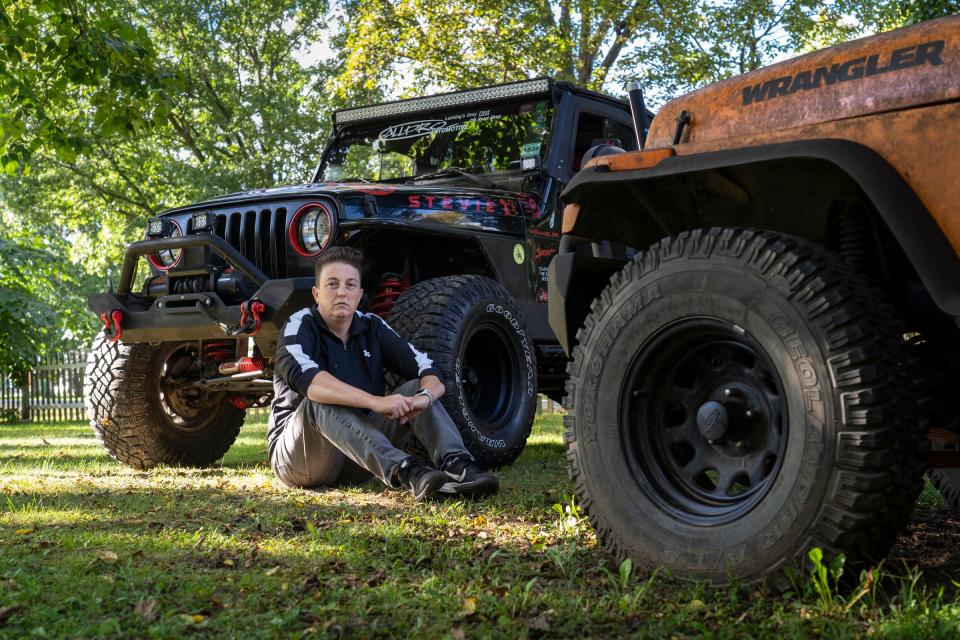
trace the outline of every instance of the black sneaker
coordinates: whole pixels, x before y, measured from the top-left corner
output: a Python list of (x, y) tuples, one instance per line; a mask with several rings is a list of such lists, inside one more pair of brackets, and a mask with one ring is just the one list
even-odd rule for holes
[(402, 486), (409, 489), (413, 495), (415, 501), (420, 501), (435, 497), (447, 480), (446, 474), (431, 467), (415, 456), (408, 456), (399, 464), (398, 476)]
[(441, 468), (448, 479), (442, 486), (439, 491), (442, 495), (459, 495), (467, 497), (476, 497), (490, 495), (497, 493), (499, 488), (499, 481), (496, 476), (480, 469), (468, 454), (459, 454), (448, 457), (444, 462)]

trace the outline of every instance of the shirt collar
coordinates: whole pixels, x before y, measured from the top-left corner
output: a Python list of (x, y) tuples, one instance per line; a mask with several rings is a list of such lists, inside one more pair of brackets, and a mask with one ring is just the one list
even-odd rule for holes
[[(359, 311), (355, 311), (348, 333), (348, 338), (351, 338), (362, 333), (365, 329), (365, 324), (362, 320), (363, 316)], [(326, 324), (316, 305), (311, 306), (311, 312), (319, 327), (334, 337), (338, 338)]]

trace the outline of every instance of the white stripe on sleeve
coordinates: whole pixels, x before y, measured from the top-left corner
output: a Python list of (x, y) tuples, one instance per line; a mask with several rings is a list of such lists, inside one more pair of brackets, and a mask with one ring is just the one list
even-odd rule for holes
[[(415, 358), (418, 368), (418, 375), (422, 375), (424, 371), (433, 366), (433, 361), (427, 354), (416, 349), (413, 344), (408, 342), (408, 344)], [(377, 319), (388, 329), (398, 337), (400, 337), (398, 333), (385, 321), (380, 317), (372, 313), (368, 313), (367, 316)]]
[(284, 331), (284, 337), (292, 337), (296, 336), (301, 326), (301, 324), (304, 318), (312, 312), (309, 307), (301, 310), (291, 315), (289, 318)]
[(295, 359), (300, 367), (302, 372), (315, 368), (320, 368), (318, 364), (308, 357), (304, 352), (301, 345), (297, 344), (284, 345), (287, 350)]
[(408, 343), (414, 355), (419, 368), (418, 375), (422, 375), (424, 371), (433, 366), (433, 362), (426, 353), (418, 351), (411, 343)]

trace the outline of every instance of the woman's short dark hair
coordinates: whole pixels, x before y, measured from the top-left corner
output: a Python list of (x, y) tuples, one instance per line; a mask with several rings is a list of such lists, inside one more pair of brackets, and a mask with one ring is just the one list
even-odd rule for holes
[(354, 247), (336, 246), (328, 249), (319, 256), (315, 264), (315, 280), (319, 281), (322, 268), (327, 264), (336, 263), (343, 263), (355, 267), (358, 272), (362, 272), (363, 253)]

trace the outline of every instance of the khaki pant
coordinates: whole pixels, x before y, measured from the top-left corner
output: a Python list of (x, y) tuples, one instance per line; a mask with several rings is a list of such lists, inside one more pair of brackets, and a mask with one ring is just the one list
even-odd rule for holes
[[(402, 448), (412, 434), (423, 446), (435, 467), (439, 467), (448, 455), (466, 452), (461, 436), (443, 406), (437, 402), (405, 425), (384, 415), (373, 413), (366, 414), (358, 409), (337, 405), (321, 404), (304, 398), (276, 441), (270, 463), (278, 478), (290, 487), (313, 487), (365, 479), (365, 471), (373, 474), (389, 486), (398, 486), (397, 469), (400, 462), (409, 455)], [(396, 389), (395, 393), (411, 395), (418, 389), (419, 380), (410, 380)]]

